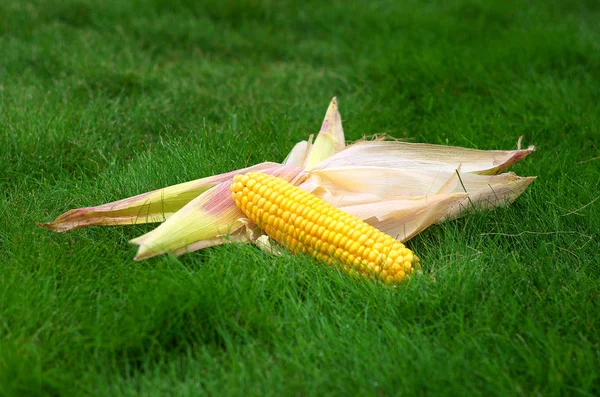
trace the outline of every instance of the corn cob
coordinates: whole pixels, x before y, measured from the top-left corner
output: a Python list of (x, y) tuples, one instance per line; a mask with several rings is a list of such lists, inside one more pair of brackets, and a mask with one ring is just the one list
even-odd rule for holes
[(303, 190), (279, 178), (258, 172), (235, 175), (230, 188), (232, 198), (245, 215), (262, 229), (272, 238), (295, 253), (307, 253), (332, 265), (339, 262), (345, 270), (354, 275), (360, 274), (374, 276), (389, 284), (400, 282), (419, 266), (419, 258), (397, 240), (362, 221), (338, 209), (314, 195)]

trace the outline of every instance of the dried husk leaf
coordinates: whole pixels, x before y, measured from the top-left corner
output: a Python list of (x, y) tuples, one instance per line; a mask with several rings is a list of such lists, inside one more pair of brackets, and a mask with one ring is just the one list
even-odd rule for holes
[(470, 212), (480, 210), (490, 210), (496, 207), (504, 207), (509, 205), (519, 197), (536, 177), (520, 177), (512, 173), (498, 175), (503, 176), (502, 180), (497, 179), (485, 187), (480, 188), (456, 205), (449, 209), (448, 213), (439, 221), (439, 223), (458, 218)]
[(430, 196), (408, 197), (400, 199), (379, 201), (365, 204), (342, 206), (339, 208), (353, 215), (401, 241), (406, 241), (436, 222), (447, 214), (449, 210), (467, 197), (467, 193), (452, 193), (450, 194), (435, 194)]
[(509, 151), (487, 150), (481, 150), (439, 145), (390, 141), (362, 141), (351, 145), (314, 166), (311, 170), (355, 166), (381, 167), (386, 168), (416, 169), (423, 170), (427, 169), (452, 172), (460, 166), (463, 173), (475, 173), (487, 175), (498, 174), (536, 150), (532, 145), (527, 149), (520, 149)]
[(265, 162), (253, 166), (230, 172), (179, 184), (156, 190), (102, 205), (71, 210), (59, 216), (52, 223), (42, 223), (38, 225), (57, 232), (62, 232), (95, 225), (125, 225), (150, 223), (163, 221), (171, 216), (195, 198), (221, 182), (231, 179), (234, 175), (251, 171), (258, 171), (268, 169), (278, 165), (277, 163)]

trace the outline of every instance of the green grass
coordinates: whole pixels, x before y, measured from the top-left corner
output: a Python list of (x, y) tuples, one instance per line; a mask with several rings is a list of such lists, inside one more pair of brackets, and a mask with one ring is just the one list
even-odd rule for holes
[[(450, 395), (463, 396), (600, 395), (600, 199), (600, 3), (596, 1), (495, 1), (473, 0), (313, 2), (143, 0), (2, 0), (0, 12), (0, 395), (161, 395)], [(250, 246), (222, 246), (176, 258), (165, 256), (135, 264), (128, 240), (150, 230), (151, 226), (92, 228), (57, 235), (36, 226), (36, 222), (50, 220), (70, 208), (99, 204), (160, 187), (269, 160), (281, 161), (294, 143), (317, 131), (331, 96), (338, 96), (348, 140), (379, 132), (408, 140), (489, 149), (511, 149), (522, 134), (525, 145), (536, 144), (537, 152), (513, 168), (519, 175), (539, 177), (512, 207), (432, 227), (408, 243), (423, 260), (424, 275), (396, 289), (352, 279), (304, 257), (271, 257)]]

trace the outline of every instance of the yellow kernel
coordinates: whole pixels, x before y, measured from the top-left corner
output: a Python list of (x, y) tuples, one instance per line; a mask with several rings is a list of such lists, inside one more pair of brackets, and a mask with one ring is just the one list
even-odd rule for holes
[(389, 256), (389, 252), (391, 251), (391, 246), (384, 244), (380, 252), (387, 256)]
[(281, 216), (282, 220), (287, 223), (289, 221), (290, 217), (290, 212), (288, 211), (283, 211), (282, 215)]
[(339, 246), (340, 240), (342, 239), (342, 235), (338, 233), (335, 233), (334, 240), (333, 238), (333, 243), (335, 246)]
[(261, 206), (260, 203), (259, 201), (259, 206), (260, 206), (262, 207), (265, 212), (269, 212), (272, 205), (269, 201), (265, 200)]
[(302, 236), (301, 237), (298, 241), (303, 245), (307, 247), (311, 246), (310, 245), (311, 240), (311, 236), (303, 232)]
[(307, 225), (309, 221), (306, 219), (302, 219), (302, 220), (299, 227), (302, 231), (306, 232), (307, 230)]
[(238, 181), (233, 184), (233, 191), (238, 192), (243, 190), (243, 185), (242, 183)]
[(267, 186), (263, 185), (259, 185), (261, 186), (259, 187), (257, 193), (262, 197), (264, 197), (264, 194), (267, 189)]
[(320, 225), (321, 225), (325, 226), (325, 222), (327, 218), (327, 215), (323, 213), (321, 213), (318, 217), (318, 218), (316, 222), (317, 223)]
[(266, 201), (263, 197), (259, 198), (257, 205), (259, 208), (264, 209), (264, 208)]
[(354, 243), (351, 239), (347, 238), (346, 239), (346, 240), (342, 247), (347, 251), (349, 251), (349, 249), (353, 244)]
[(388, 257), (393, 259), (394, 261), (398, 258), (399, 254), (398, 251), (391, 249), (388, 253)]
[(400, 281), (402, 281), (405, 277), (406, 276), (404, 272), (402, 271), (401, 271), (397, 273), (394, 278), (395, 278), (395, 280), (399, 282)]
[(325, 233), (328, 233), (326, 241), (330, 244), (333, 244), (334, 238), (335, 240), (336, 233), (330, 230), (329, 230)]
[(246, 186), (250, 189), (251, 189), (255, 186), (256, 182), (254, 179), (250, 179), (246, 182)]
[(284, 196), (280, 196), (283, 197), (283, 198), (280, 204), (279, 203), (279, 207), (285, 210), (288, 210), (289, 208), (289, 199)]
[(277, 194), (274, 199), (273, 201), (276, 206), (281, 207), (282, 200), (284, 199), (284, 196)]
[(347, 251), (344, 251), (346, 258), (347, 262), (351, 264), (354, 264), (356, 257)]
[(299, 213), (298, 208), (299, 210), (300, 204), (297, 202), (292, 202), (290, 205), (289, 211), (295, 214), (297, 214)]
[(344, 235), (342, 233), (341, 237), (342, 236), (339, 242), (339, 247), (345, 250), (346, 249), (345, 247), (348, 241), (348, 238)]
[(312, 208), (311, 208), (306, 215), (307, 219), (311, 220), (312, 222), (316, 222), (317, 212)]
[(393, 261), (391, 258), (388, 257), (384, 259), (382, 263), (385, 268), (390, 268), (394, 262)]
[(360, 245), (355, 255), (361, 257), (362, 257), (365, 251), (366, 247), (364, 245)]
[(316, 235), (322, 238), (323, 239), (325, 239), (324, 234), (326, 231), (325, 227), (318, 224), (315, 224), (318, 226), (317, 230)]
[(271, 216), (272, 218), (272, 222), (271, 226), (276, 230), (280, 230), (281, 223), (283, 222), (281, 219), (272, 214), (271, 215), (269, 218), (269, 222), (271, 222)]
[(300, 214), (300, 215), (307, 219), (310, 219), (308, 218), (308, 214), (311, 210), (311, 207), (310, 209), (309, 205), (304, 205), (302, 209), (301, 207)]
[(304, 219), (300, 216), (296, 216), (296, 218), (294, 220), (294, 226), (299, 229), (302, 222)]
[(336, 248), (335, 252), (334, 253), (334, 257), (339, 260), (342, 258), (343, 250), (339, 248)]

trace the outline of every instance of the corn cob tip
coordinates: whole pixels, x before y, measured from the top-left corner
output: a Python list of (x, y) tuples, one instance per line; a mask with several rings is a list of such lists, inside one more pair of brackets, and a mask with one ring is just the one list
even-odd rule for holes
[(272, 238), (295, 253), (307, 253), (332, 265), (339, 262), (348, 273), (375, 276), (388, 284), (398, 283), (403, 280), (419, 267), (419, 258), (410, 250), (397, 240), (362, 221), (334, 207), (316, 196), (301, 189), (279, 178), (259, 172), (235, 175), (229, 189), (236, 204), (246, 215)]

